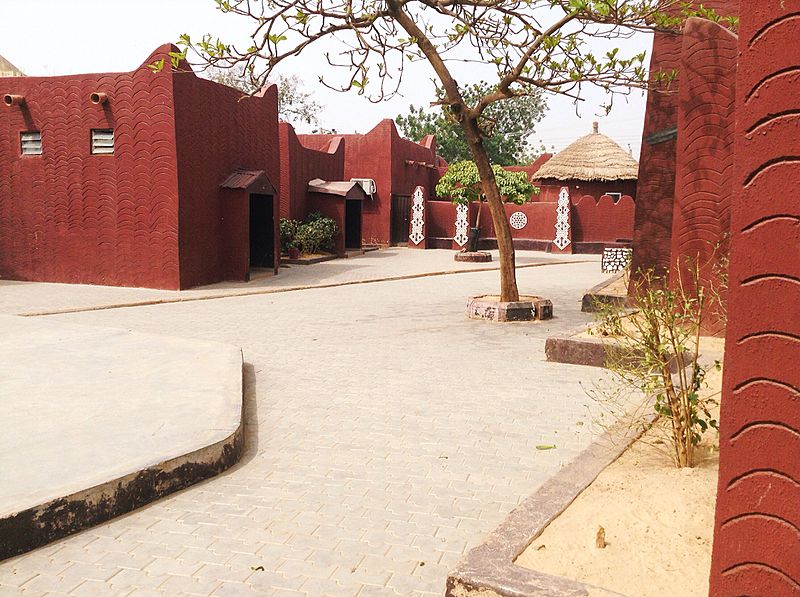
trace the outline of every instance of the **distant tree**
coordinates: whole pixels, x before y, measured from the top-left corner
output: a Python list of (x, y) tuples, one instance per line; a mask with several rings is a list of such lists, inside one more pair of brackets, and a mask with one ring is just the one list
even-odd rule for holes
[[(493, 103), (481, 114), (480, 125), (486, 134), (483, 145), (492, 164), (503, 165), (520, 164), (530, 156), (532, 148), (532, 138), (536, 124), (543, 118), (546, 108), (546, 102), (542, 90), (535, 89), (528, 95), (517, 96), (506, 101)], [(410, 106), (408, 115), (399, 115), (395, 120), (406, 138), (417, 141), (430, 134), (437, 135), (437, 153), (449, 163), (472, 160), (472, 155), (462, 127), (449, 109), (440, 104), (430, 108)], [(494, 91), (494, 87), (485, 81), (464, 88), (462, 92), (465, 102), (472, 104), (482, 97)], [(438, 95), (443, 96), (441, 90)]]
[[(473, 201), (484, 199), (477, 165), (471, 161), (461, 161), (451, 164), (436, 186), (436, 192), (439, 197), (449, 199), (455, 203), (466, 204)], [(508, 203), (522, 204), (528, 201), (532, 194), (537, 194), (540, 190), (529, 181), (525, 172), (513, 172), (506, 170), (501, 166), (494, 164), (492, 168), (502, 198)]]
[[(278, 86), (278, 116), (280, 120), (296, 125), (307, 124), (315, 128), (314, 133), (319, 129), (319, 114), (322, 110), (322, 106), (313, 99), (313, 94), (303, 90), (301, 80), (295, 75), (286, 75), (280, 74), (272, 81)], [(247, 76), (243, 65), (237, 65), (230, 68), (211, 67), (206, 70), (206, 77), (216, 82), (238, 89), (248, 95), (252, 95), (262, 86)]]
[[(485, 198), (477, 165), (472, 161), (461, 161), (450, 164), (447, 171), (438, 182), (436, 188), (436, 193), (440, 198), (449, 199), (456, 204), (468, 205), (472, 201), (484, 202)], [(493, 164), (492, 169), (501, 197), (507, 202), (521, 205), (529, 200), (532, 194), (539, 194), (539, 189), (530, 182), (524, 172), (513, 172), (506, 170), (501, 165)], [(476, 213), (474, 228), (480, 228), (481, 208)]]

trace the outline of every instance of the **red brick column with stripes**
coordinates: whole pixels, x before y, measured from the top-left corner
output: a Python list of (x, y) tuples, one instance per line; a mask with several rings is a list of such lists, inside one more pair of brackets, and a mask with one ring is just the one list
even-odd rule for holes
[(710, 591), (713, 596), (763, 595), (773, 597), (800, 595), (800, 366), (800, 163), (800, 0), (753, 0), (741, 14), (736, 102), (737, 115), (734, 172), (735, 194), (731, 212), (730, 284), (721, 421), (720, 467)]

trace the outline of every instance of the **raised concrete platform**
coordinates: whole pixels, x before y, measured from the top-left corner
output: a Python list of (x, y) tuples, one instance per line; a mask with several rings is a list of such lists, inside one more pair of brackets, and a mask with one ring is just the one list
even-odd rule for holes
[(131, 510), (174, 491), (221, 472), (237, 461), (242, 449), (242, 350), (226, 344), (196, 341), (111, 329), (59, 323), (51, 320), (0, 316), (3, 340), (0, 346), (0, 470), (0, 559), (9, 557)]

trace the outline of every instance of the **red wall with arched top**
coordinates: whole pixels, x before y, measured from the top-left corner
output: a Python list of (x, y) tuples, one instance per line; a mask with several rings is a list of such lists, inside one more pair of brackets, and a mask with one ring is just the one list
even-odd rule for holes
[[(173, 73), (168, 68), (156, 75), (144, 66), (157, 58), (158, 50), (137, 70), (127, 73), (0, 79), (0, 95), (10, 93), (25, 97), (25, 105), (0, 108), (0, 276), (5, 279), (168, 288), (180, 287), (178, 233), (178, 179), (174, 120)], [(93, 128), (114, 128), (115, 155), (91, 155), (90, 132)], [(20, 135), (21, 131), (40, 131), (43, 149), (40, 156), (20, 156)], [(108, 102), (96, 106), (90, 102), (89, 94), (100, 91), (107, 94)]]
[(795, 190), (800, 188), (800, 55), (800, 3), (796, 0), (762, 0), (748, 4), (741, 16), (739, 32), (739, 58), (736, 85), (736, 126), (733, 176), (735, 188), (731, 211), (730, 284), (720, 432), (720, 462), (710, 592), (715, 597), (746, 595), (790, 596), (800, 594), (800, 370), (797, 364), (800, 357), (800, 207)]
[(614, 243), (620, 241), (628, 241), (632, 240), (635, 208), (634, 200), (629, 196), (623, 196), (616, 204), (611, 196), (604, 195), (597, 198), (587, 195), (573, 201), (572, 210), (572, 238), (575, 243)]

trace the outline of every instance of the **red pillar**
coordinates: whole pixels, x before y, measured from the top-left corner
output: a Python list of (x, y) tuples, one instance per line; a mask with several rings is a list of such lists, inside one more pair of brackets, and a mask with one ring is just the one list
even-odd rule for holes
[(800, 189), (800, 81), (800, 0), (753, 0), (741, 14), (736, 102), (737, 114), (734, 177), (736, 191), (731, 212), (730, 286), (721, 421), (720, 467), (710, 590), (712, 596), (761, 595), (776, 597), (800, 594), (800, 366), (800, 203), (797, 196)]
[(671, 263), (670, 277), (674, 285), (680, 279), (684, 287), (691, 286), (693, 267), (699, 267), (700, 281), (707, 298), (707, 309), (703, 321), (704, 332), (713, 335), (724, 335), (724, 307), (726, 299), (720, 273), (728, 254), (730, 225), (730, 208), (733, 189), (733, 171), (735, 127), (735, 77), (737, 58), (737, 36), (720, 25), (704, 19), (694, 18), (688, 20), (684, 29), (681, 56), (682, 85), (679, 92), (676, 187), (672, 222)]

